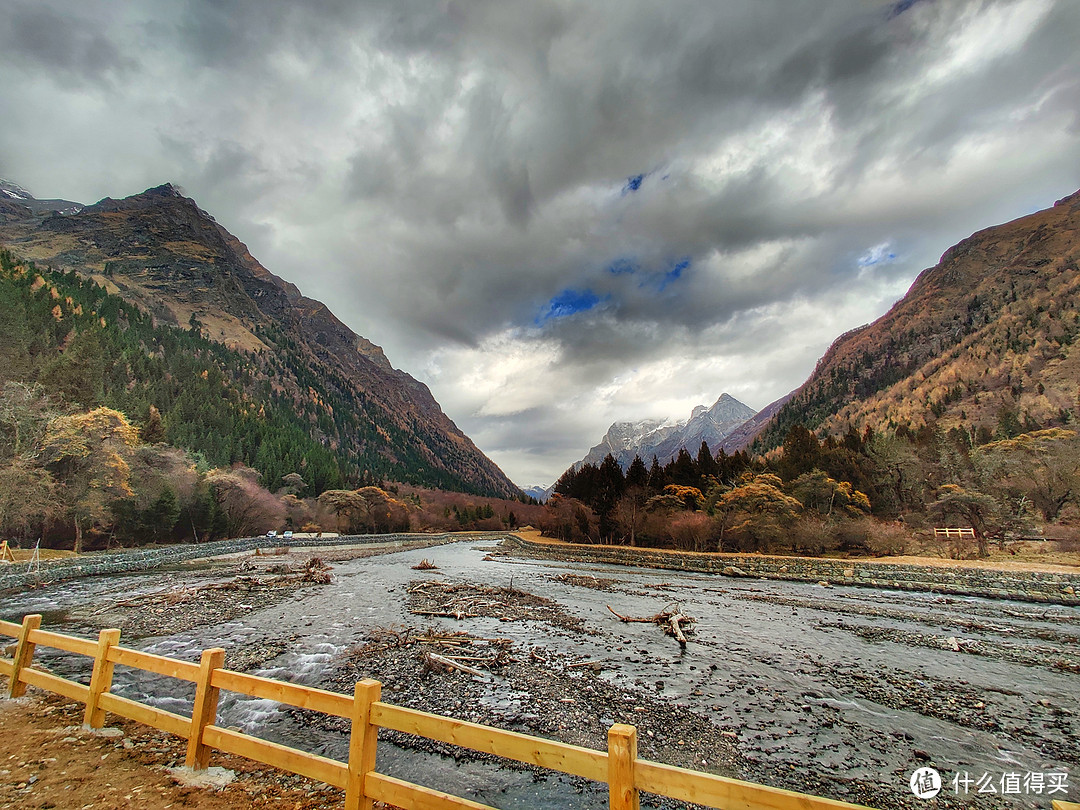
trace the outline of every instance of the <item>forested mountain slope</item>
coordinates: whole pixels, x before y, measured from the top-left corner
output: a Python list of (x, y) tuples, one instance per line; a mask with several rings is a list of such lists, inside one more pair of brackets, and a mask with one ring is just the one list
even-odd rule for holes
[(932, 423), (943, 429), (961, 428), (972, 433), (977, 441), (1070, 422), (1076, 415), (1080, 360), (1075, 341), (1080, 332), (1080, 191), (1035, 214), (980, 231), (946, 251), (938, 265), (921, 273), (903, 299), (878, 321), (838, 337), (807, 380), (758, 435), (753, 447), (761, 452), (780, 445), (792, 426), (800, 424), (829, 433), (902, 427), (913, 429)]
[(109, 404), (145, 425), (152, 405), (160, 412), (167, 441), (204, 454), (214, 465), (241, 461), (258, 468), (270, 488), (287, 472), (307, 473), (317, 490), (381, 478), (492, 495), (515, 496), (520, 491), (444, 414), (425, 385), (391, 366), (380, 348), (352, 332), (323, 305), (263, 268), (239, 241), (170, 184), (121, 200), (106, 199), (71, 213), (35, 212), (9, 195), (0, 201), (0, 244), (8, 249), (0, 282), (0, 321), (11, 339), (2, 347), (2, 378), (41, 383), (79, 405)]

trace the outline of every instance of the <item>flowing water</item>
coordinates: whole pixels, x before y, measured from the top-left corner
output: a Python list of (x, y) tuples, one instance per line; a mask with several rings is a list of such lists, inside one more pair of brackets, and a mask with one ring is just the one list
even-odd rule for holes
[[(605, 660), (604, 677), (630, 693), (648, 691), (705, 716), (734, 739), (743, 760), (742, 777), (790, 788), (823, 784), (834, 798), (865, 796), (859, 785), (874, 785), (883, 806), (919, 806), (907, 785), (911, 771), (932, 763), (947, 781), (942, 796), (977, 804), (974, 784), (958, 796), (950, 781), (956, 774), (989, 775), (998, 791), (985, 806), (1048, 807), (1052, 798), (1077, 800), (1080, 678), (1076, 673), (1080, 609), (940, 595), (719, 577), (701, 574), (508, 558), (485, 559), (490, 543), (462, 542), (434, 549), (406, 551), (334, 564), (332, 585), (303, 590), (274, 605), (233, 620), (169, 636), (123, 643), (172, 657), (195, 661), (203, 648), (221, 646), (229, 653), (288, 640), (288, 647), (254, 674), (318, 686), (345, 652), (360, 642), (371, 628), (419, 623), (405, 608), (405, 586), (428, 575), (410, 569), (424, 556), (436, 559), (439, 579), (512, 586), (553, 599), (597, 633), (552, 632), (551, 625), (483, 619), (423, 621), (446, 629), (509, 638), (524, 647), (540, 646), (583, 660)], [(544, 777), (484, 762), (462, 761), (380, 744), (378, 770), (503, 808), (606, 808), (606, 789), (554, 774)], [(79, 605), (111, 603), (176, 583), (213, 577), (209, 571), (161, 572), (77, 580), (3, 598), (0, 617), (17, 621), (24, 613), (43, 612), (47, 628), (70, 630), (66, 612)], [(346, 759), (347, 737), (303, 722), (273, 702), (222, 694), (219, 723), (314, 752)], [(193, 686), (118, 667), (114, 692), (180, 713), (190, 711)], [(699, 622), (685, 651), (650, 624), (622, 624), (608, 611), (647, 617), (675, 601)], [(1067, 773), (1068, 793), (1035, 793), (1032, 784), (1001, 796), (1005, 774)], [(618, 589), (605, 592), (551, 579), (566, 571), (619, 580)], [(498, 689), (491, 694), (510, 713), (515, 705), (513, 689)], [(63, 670), (66, 659), (58, 654), (51, 663)], [(633, 716), (602, 719), (633, 723)]]

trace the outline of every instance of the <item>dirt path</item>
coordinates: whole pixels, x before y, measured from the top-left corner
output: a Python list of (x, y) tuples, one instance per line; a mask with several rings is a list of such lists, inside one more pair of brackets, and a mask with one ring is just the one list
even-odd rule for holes
[(186, 741), (125, 720), (115, 724), (107, 737), (82, 730), (82, 705), (33, 690), (26, 698), (0, 701), (0, 739), (4, 740), (0, 766), (0, 810), (31, 808), (66, 810), (128, 810), (132, 808), (197, 808), (201, 810), (247, 810), (264, 806), (289, 810), (341, 810), (344, 793), (336, 789), (235, 757), (214, 753), (210, 764), (234, 772), (235, 780), (219, 789), (181, 784), (168, 770), (182, 764)]

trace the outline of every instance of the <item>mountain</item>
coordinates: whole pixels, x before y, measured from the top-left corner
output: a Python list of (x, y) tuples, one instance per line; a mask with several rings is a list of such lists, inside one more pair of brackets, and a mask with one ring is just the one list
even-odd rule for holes
[[(0, 186), (0, 244), (16, 255), (57, 273), (53, 290), (73, 273), (150, 316), (155, 328), (182, 330), (183, 335), (168, 338), (175, 351), (186, 351), (203, 364), (209, 356), (226, 372), (224, 399), (239, 396), (241, 410), (228, 416), (234, 423), (250, 412), (273, 413), (308, 443), (332, 451), (345, 482), (357, 481), (362, 474), (441, 488), (512, 497), (521, 492), (445, 415), (425, 385), (391, 366), (381, 348), (350, 330), (321, 303), (302, 295), (298, 288), (271, 273), (249, 254), (246, 246), (170, 183), (121, 200), (106, 198), (88, 207), (66, 202), (61, 209), (36, 200), (13, 183)], [(183, 393), (155, 384), (161, 402), (150, 401), (162, 414), (171, 442), (215, 456), (214, 461), (245, 461), (269, 476), (268, 468), (282, 469), (284, 450), (273, 450), (273, 437), (263, 436), (264, 447), (230, 445), (220, 426), (194, 424), (197, 409), (180, 410)], [(123, 401), (125, 388), (147, 387), (138, 379), (140, 363), (122, 357), (105, 371), (106, 385), (114, 377), (121, 382), (101, 396)], [(124, 314), (106, 328), (127, 330), (133, 319)], [(79, 320), (58, 303), (59, 315)], [(138, 421), (145, 413), (130, 415)]]
[(904, 427), (914, 430), (930, 424), (944, 430), (961, 427), (977, 440), (1072, 422), (1077, 418), (1077, 382), (1080, 378), (1080, 353), (1075, 349), (1080, 330), (1080, 196), (1079, 191), (1047, 209), (976, 233), (946, 251), (937, 265), (922, 272), (905, 295), (890, 311), (872, 324), (848, 332), (833, 343), (808, 380), (790, 396), (759, 433), (753, 447), (761, 452), (780, 445), (791, 426), (799, 423), (823, 432)]
[(766, 406), (728, 434), (720, 444), (720, 448), (730, 455), (746, 448), (778, 412), (791, 398), (795, 392), (791, 392)]
[(546, 502), (550, 498), (554, 488), (554, 484), (547, 486), (536, 485), (524, 487), (523, 492), (528, 496), (542, 503)]
[(27, 190), (12, 182), (0, 179), (0, 201), (12, 202), (22, 206), (37, 214), (47, 213), (55, 211), (59, 213), (68, 215), (76, 213), (83, 208), (81, 204), (59, 199), (37, 200)]
[(585, 458), (575, 464), (575, 469), (586, 463), (599, 465), (609, 452), (625, 470), (637, 455), (648, 463), (655, 454), (662, 465), (675, 457), (681, 448), (685, 448), (695, 455), (702, 441), (706, 441), (714, 452), (720, 447), (726, 437), (756, 414), (753, 410), (724, 392), (710, 408), (700, 405), (694, 408), (689, 419), (683, 422), (658, 419), (647, 419), (636, 422), (617, 422), (612, 424), (599, 444), (590, 449)]
[[(706, 441), (714, 454), (727, 436), (755, 415), (755, 411), (724, 392), (709, 409), (699, 405), (693, 409), (690, 419), (676, 429), (665, 434), (659, 443), (649, 451), (650, 456), (655, 454), (662, 464), (675, 457), (681, 448), (685, 448), (695, 455), (702, 441)], [(642, 455), (643, 461), (648, 456)]]

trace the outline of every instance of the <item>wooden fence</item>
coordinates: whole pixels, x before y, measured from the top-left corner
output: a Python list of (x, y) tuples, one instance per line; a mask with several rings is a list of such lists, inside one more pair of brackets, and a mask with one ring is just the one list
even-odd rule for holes
[[(13, 658), (0, 658), (0, 675), (10, 676), (9, 697), (21, 697), (29, 684), (85, 704), (84, 726), (100, 730), (107, 711), (187, 739), (186, 767), (206, 769), (212, 749), (237, 755), (344, 789), (346, 810), (370, 809), (374, 800), (409, 810), (493, 810), (487, 806), (374, 771), (378, 728), (390, 729), (608, 784), (610, 809), (629, 810), (639, 807), (639, 791), (726, 810), (836, 810), (861, 806), (669, 766), (637, 758), (636, 728), (618, 723), (608, 730), (608, 751), (599, 751), (475, 724), (381, 702), (381, 684), (373, 680), (358, 681), (352, 696), (226, 670), (223, 648), (204, 650), (198, 665), (119, 646), (120, 630), (102, 629), (96, 641), (40, 630), (41, 615), (25, 615), (22, 624), (0, 621), (0, 634), (17, 639)], [(351, 731), (348, 763), (309, 753), (215, 725), (220, 690), (274, 701), (351, 720)], [(196, 684), (192, 717), (185, 717), (110, 693), (115, 665), (125, 666)], [(92, 658), (93, 664), (88, 685), (59, 677), (33, 665), (34, 650), (38, 645)], [(1054, 810), (1080, 810), (1080, 805), (1054, 802)]]
[(972, 528), (940, 528), (934, 528), (934, 535), (935, 539), (975, 539), (975, 530)]

